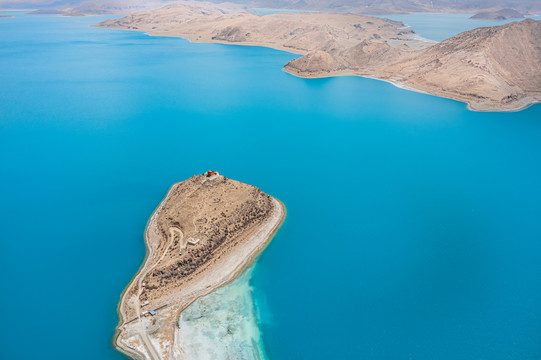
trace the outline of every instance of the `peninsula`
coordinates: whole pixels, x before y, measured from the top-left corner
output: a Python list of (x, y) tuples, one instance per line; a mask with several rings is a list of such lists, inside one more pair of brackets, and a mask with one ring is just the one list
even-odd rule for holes
[(309, 78), (345, 75), (356, 75), (384, 80), (404, 88), (453, 99), (467, 103), (470, 109), (478, 111), (515, 111), (541, 101), (541, 45), (541, 22), (530, 19), (504, 25), (471, 30), (439, 43), (428, 41), (419, 37), (403, 23), (383, 18), (341, 13), (281, 13), (258, 16), (223, 5), (208, 5), (194, 5), (174, 4), (155, 10), (134, 13), (125, 17), (102, 22), (96, 26), (117, 29), (143, 31), (151, 35), (182, 37), (194, 42), (209, 42), (242, 45), (263, 46), (291, 52), (302, 56), (285, 64), (283, 70), (297, 76)]
[(146, 257), (143, 265), (122, 294), (118, 309), (120, 317), (114, 340), (115, 346), (131, 358), (156, 360), (184, 358), (182, 340), (179, 331), (179, 314), (197, 299), (210, 293), (233, 280), (264, 248), (284, 219), (285, 209), (282, 203), (253, 186), (229, 179), (213, 171), (209, 171), (204, 174), (194, 176), (172, 186), (149, 220), (145, 231)]

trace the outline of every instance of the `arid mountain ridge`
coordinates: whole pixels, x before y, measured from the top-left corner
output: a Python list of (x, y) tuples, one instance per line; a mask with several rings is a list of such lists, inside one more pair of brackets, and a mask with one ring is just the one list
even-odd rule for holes
[[(301, 10), (320, 11), (347, 12), (359, 14), (382, 14), (423, 12), (440, 13), (466, 13), (473, 14), (483, 11), (494, 11), (506, 8), (510, 8), (518, 11), (523, 14), (535, 14), (541, 12), (541, 2), (537, 0), (231, 0), (232, 3), (250, 8), (296, 9)], [(0, 9), (54, 9), (68, 14), (80, 15), (85, 14), (89, 15), (98, 14), (127, 14), (138, 11), (155, 9), (178, 2), (174, 0), (0, 0)], [(219, 3), (223, 0), (215, 0), (214, 3)]]
[(211, 42), (231, 44), (264, 46), (304, 55), (285, 64), (284, 71), (298, 76), (311, 78), (344, 75), (357, 75), (389, 81), (401, 87), (449, 98), (467, 103), (470, 109), (481, 111), (512, 111), (521, 109), (541, 100), (541, 22), (529, 19), (500, 26), (481, 28), (466, 32), (439, 43), (431, 43), (418, 38), (413, 30), (405, 28), (403, 23), (382, 18), (340, 13), (283, 13), (260, 16), (217, 6), (207, 8), (182, 5), (172, 5), (156, 10), (136, 13), (122, 18), (102, 22), (97, 26), (148, 32), (150, 35), (183, 37), (195, 42)]
[(436, 13), (440, 12), (451, 13), (474, 13), (484, 10), (496, 10), (504, 8), (511, 8), (519, 11), (525, 14), (530, 13), (538, 13), (541, 9), (541, 3), (536, 0), (236, 0), (236, 2), (247, 4), (254, 6), (274, 8), (289, 8), (305, 10), (334, 11), (369, 14), (412, 13), (417, 12)]

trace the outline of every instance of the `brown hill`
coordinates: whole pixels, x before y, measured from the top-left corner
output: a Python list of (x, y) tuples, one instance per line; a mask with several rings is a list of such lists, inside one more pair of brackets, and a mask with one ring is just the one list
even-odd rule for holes
[(500, 26), (474, 29), (460, 34), (426, 49), (408, 55), (406, 59), (380, 69), (381, 75), (404, 83), (415, 88), (434, 94), (466, 102), (475, 110), (516, 110), (541, 100), (541, 22), (529, 19)]
[[(354, 47), (339, 51), (330, 51), (328, 56), (318, 53), (310, 53), (304, 57), (292, 60), (284, 66), (284, 70), (298, 76), (307, 77), (316, 77), (351, 74), (374, 77), (404, 85), (409, 88), (465, 102), (469, 105), (470, 109), (481, 111), (508, 111), (521, 109), (533, 103), (541, 101), (541, 22), (530, 19), (499, 26), (480, 28), (465, 32), (422, 50), (410, 51), (399, 50), (386, 44), (364, 41)], [(316, 68), (312, 59), (322, 67)]]

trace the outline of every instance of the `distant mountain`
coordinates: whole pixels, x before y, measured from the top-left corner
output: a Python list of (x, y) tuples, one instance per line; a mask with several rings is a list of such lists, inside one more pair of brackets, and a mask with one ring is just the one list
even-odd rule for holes
[(234, 2), (238, 2), (259, 7), (278, 8), (291, 8), (313, 10), (319, 10), (362, 13), (367, 14), (382, 14), (410, 12), (445, 12), (476, 13), (482, 10), (495, 10), (505, 8), (510, 8), (515, 9), (525, 14), (534, 13), (541, 11), (541, 1), (537, 0), (231, 0)]
[(167, 0), (0, 0), (0, 9), (51, 9), (56, 12), (65, 14), (73, 12), (77, 12), (83, 14), (124, 14), (136, 11), (161, 7), (172, 2)]
[[(493, 11), (501, 9), (514, 9), (524, 14), (541, 12), (541, 1), (537, 0), (228, 0), (235, 3), (255, 7), (300, 9), (305, 10), (316, 10), (370, 14), (382, 14), (416, 12), (432, 12), (477, 13), (481, 11)], [(134, 11), (146, 9), (153, 9), (176, 2), (172, 0), (97, 0), (93, 1), (85, 0), (0, 0), (0, 8), (48, 8), (76, 10), (89, 9), (100, 9), (114, 13), (130, 13)], [(225, 0), (209, 0), (215, 3), (220, 3)]]
[(75, 0), (0, 0), (0, 9), (35, 9), (62, 8), (79, 5), (83, 1)]
[(500, 9), (502, 10), (481, 12), (476, 14), (471, 17), (471, 19), (496, 20), (520, 19), (525, 17), (521, 13), (513, 9)]

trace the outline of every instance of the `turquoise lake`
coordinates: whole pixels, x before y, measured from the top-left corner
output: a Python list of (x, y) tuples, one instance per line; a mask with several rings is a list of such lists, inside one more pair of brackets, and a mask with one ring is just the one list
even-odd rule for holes
[[(387, 83), (355, 76), (312, 80), (296, 78), (280, 70), (295, 55), (264, 48), (190, 43), (182, 39), (150, 37), (140, 33), (88, 27), (106, 17), (68, 18), (10, 13), (14, 18), (0, 18), (0, 267), (2, 323), (0, 330), (0, 359), (124, 359), (110, 343), (117, 320), (116, 307), (120, 294), (144, 259), (143, 231), (147, 220), (171, 184), (210, 169), (255, 186), (283, 201), (287, 208), (287, 219), (256, 265), (252, 282), (265, 349), (270, 359), (465, 360), (540, 360), (541, 348), (541, 104), (515, 113), (475, 113), (459, 102), (399, 89)], [(417, 30), (422, 37), (434, 38), (438, 35)]]

